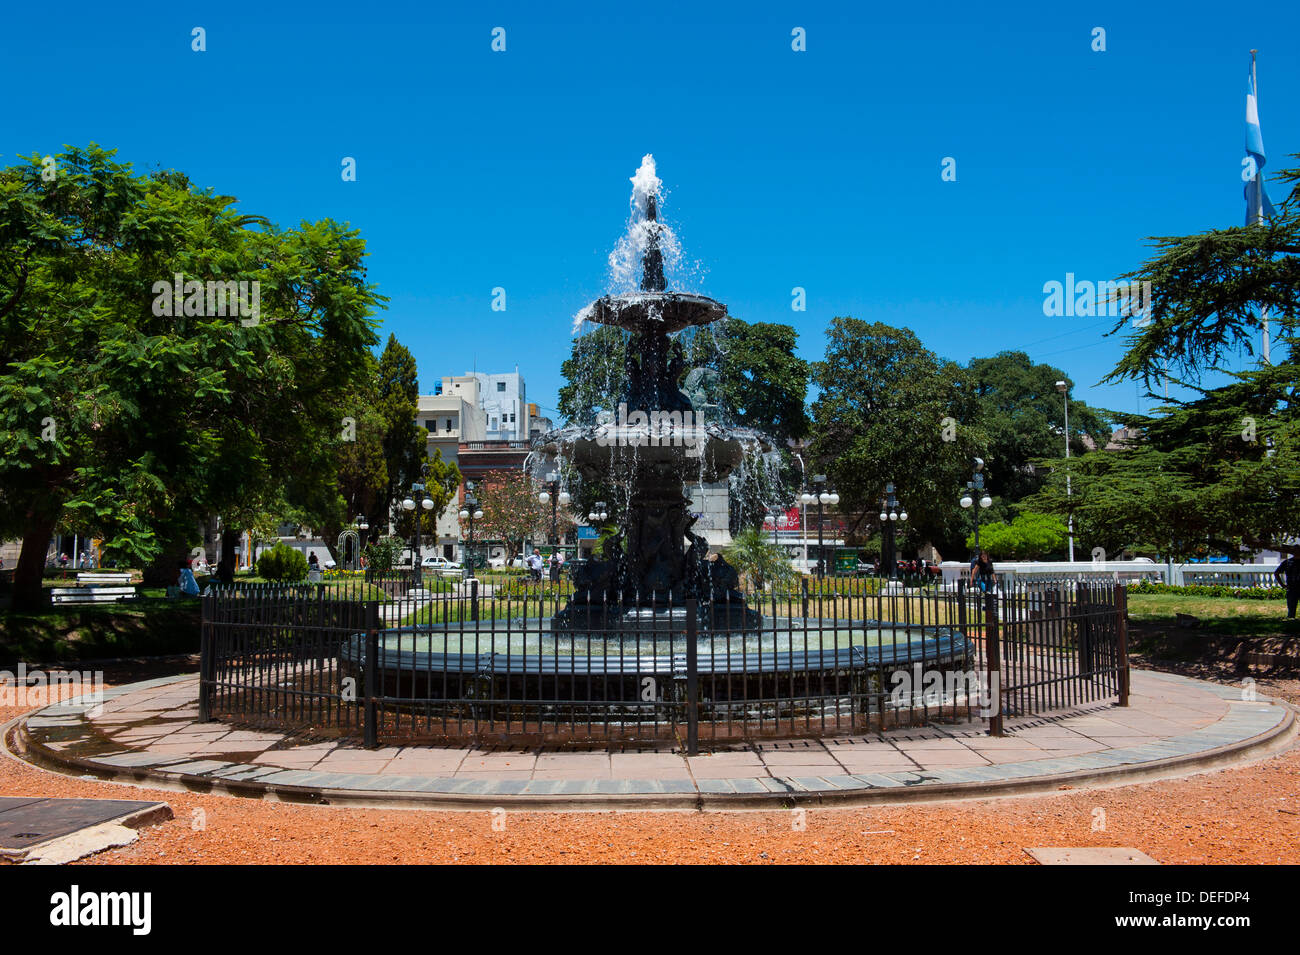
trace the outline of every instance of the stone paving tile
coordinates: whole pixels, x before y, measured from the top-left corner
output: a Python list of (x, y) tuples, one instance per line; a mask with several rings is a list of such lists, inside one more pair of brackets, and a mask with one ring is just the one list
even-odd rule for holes
[[(973, 755), (967, 758), (955, 757), (946, 757), (926, 758), (918, 756), (916, 766), (912, 767), (912, 771), (986, 767), (990, 765), (990, 761), (982, 758), (977, 755)], [(897, 769), (888, 769), (884, 774), (889, 775), (902, 771)]]
[(603, 770), (608, 770), (610, 766), (609, 753), (566, 753), (550, 754), (544, 753), (537, 756), (535, 765), (537, 769), (574, 770), (593, 769), (598, 771)]
[(532, 770), (491, 769), (482, 771), (460, 769), (455, 772), (454, 779), (530, 779), (534, 775)]
[(746, 775), (758, 777), (764, 774), (765, 770), (758, 766), (746, 767), (719, 765), (706, 765), (692, 766), (690, 770), (692, 776), (697, 780), (708, 779), (727, 778)]
[(669, 754), (637, 754), (615, 753), (610, 755), (610, 762), (615, 771), (640, 767), (651, 769), (671, 769), (684, 770), (686, 766), (685, 758), (679, 755)]
[(572, 779), (593, 778), (610, 779), (631, 777), (616, 777), (610, 768), (563, 769), (544, 768), (540, 767), (533, 771), (532, 778), (537, 779)]
[(824, 750), (810, 750), (803, 752), (775, 751), (767, 751), (762, 753), (763, 762), (769, 767), (778, 766), (793, 766), (808, 765), (831, 766), (836, 765), (836, 760), (831, 754)]
[(254, 758), (253, 762), (261, 765), (288, 768), (298, 768), (307, 769), (315, 767), (320, 762), (320, 757), (316, 754), (297, 755), (291, 752), (273, 752), (262, 753)]

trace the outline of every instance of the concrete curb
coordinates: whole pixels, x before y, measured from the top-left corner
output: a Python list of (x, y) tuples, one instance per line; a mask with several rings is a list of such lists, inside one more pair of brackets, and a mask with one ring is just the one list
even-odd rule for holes
[[(223, 767), (219, 763), (201, 772), (168, 771), (166, 763), (194, 763), (192, 758), (157, 759), (152, 766), (116, 766), (53, 749), (33, 736), (28, 722), (46, 712), (41, 709), (10, 722), (0, 735), (11, 756), (62, 774), (83, 775), (130, 786), (307, 804), (365, 807), (476, 810), (496, 808), (530, 811), (703, 810), (770, 810), (796, 807), (873, 805), (988, 798), (1050, 792), (1071, 788), (1124, 785), (1228, 767), (1261, 758), (1288, 748), (1300, 733), (1300, 723), (1292, 706), (1275, 702), (1280, 718), (1266, 730), (1191, 752), (1159, 756), (1164, 744), (1150, 746), (1153, 757), (1060, 772), (1032, 773), (1033, 761), (1004, 765), (1009, 778), (977, 781), (926, 781), (927, 776), (941, 776), (946, 770), (900, 774), (917, 778), (903, 782), (888, 774), (866, 774), (872, 781), (853, 776), (854, 786), (810, 789), (798, 777), (743, 779), (764, 791), (737, 792), (713, 791), (742, 780), (691, 780), (692, 788), (685, 791), (619, 793), (615, 792), (491, 793), (386, 790), (304, 785), (210, 775)], [(182, 676), (148, 681), (111, 691), (114, 695), (186, 679)], [(1202, 684), (1222, 696), (1226, 689), (1215, 684)], [(1068, 758), (1039, 762), (1069, 762)], [(1254, 706), (1245, 713), (1261, 712)]]

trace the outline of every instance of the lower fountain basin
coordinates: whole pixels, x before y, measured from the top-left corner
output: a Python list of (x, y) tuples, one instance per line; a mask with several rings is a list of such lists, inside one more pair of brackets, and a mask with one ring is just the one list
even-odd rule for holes
[[(496, 621), (472, 629), (459, 625), (381, 630), (376, 659), (377, 684), (390, 700), (468, 699), (479, 696), (553, 704), (594, 700), (644, 702), (645, 686), (670, 687), (688, 677), (688, 638), (679, 630), (624, 632), (551, 631), (547, 621)], [(737, 700), (769, 695), (762, 688), (775, 680), (805, 687), (813, 697), (849, 693), (847, 681), (868, 681), (877, 689), (887, 685), (890, 672), (924, 670), (950, 671), (967, 667), (973, 651), (964, 633), (947, 628), (921, 628), (877, 622), (811, 621), (769, 618), (761, 631), (704, 634), (696, 638), (696, 674), (709, 700)], [(365, 636), (357, 633), (344, 641), (338, 656), (343, 675), (363, 675), (366, 664)]]

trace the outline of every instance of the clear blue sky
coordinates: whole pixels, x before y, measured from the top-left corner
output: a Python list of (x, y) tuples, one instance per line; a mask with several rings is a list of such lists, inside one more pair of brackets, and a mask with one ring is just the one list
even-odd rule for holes
[[(650, 151), (670, 192), (664, 215), (705, 270), (698, 285), (746, 320), (794, 323), (806, 358), (820, 358), (828, 319), (841, 314), (911, 327), (938, 354), (959, 361), (1016, 347), (1065, 369), (1087, 401), (1125, 411), (1139, 406), (1135, 386), (1093, 387), (1121, 353), (1101, 318), (1044, 318), (1042, 285), (1049, 280), (1113, 278), (1147, 257), (1145, 238), (1241, 224), (1245, 83), (1251, 47), (1259, 48), (1260, 119), (1272, 171), (1300, 150), (1300, 3), (890, 4), (731, 3), (374, 5), (326, 1), (308, 4), (176, 3), (10, 5), (0, 35), (0, 76), (8, 93), (0, 132), (0, 161), (95, 140), (140, 167), (173, 167), (285, 225), (327, 216), (354, 223), (368, 240), (370, 275), (390, 301), (383, 325), (414, 350), (426, 391), (442, 374), (520, 369), (532, 400), (553, 409), (574, 312), (604, 291), (607, 254), (625, 227), (631, 174)], [(507, 52), (491, 52), (491, 29), (506, 28)], [(957, 160), (957, 182), (941, 182), (941, 159)], [(489, 310), (495, 286), (507, 289), (507, 312)], [(793, 286), (807, 289), (807, 311), (790, 310)], [(206, 28), (207, 52), (190, 51), (194, 26)], [(339, 177), (344, 156), (357, 158), (357, 182)], [(792, 28), (807, 29), (807, 52), (791, 51)], [(1106, 29), (1106, 53), (1091, 51), (1093, 27)]]

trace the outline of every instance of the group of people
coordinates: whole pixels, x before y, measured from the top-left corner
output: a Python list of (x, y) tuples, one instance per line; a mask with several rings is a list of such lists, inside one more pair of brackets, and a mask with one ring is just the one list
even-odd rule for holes
[[(939, 567), (923, 559), (897, 559), (896, 564), (896, 574), (901, 577), (915, 577), (922, 576), (932, 579), (940, 577), (942, 572)], [(877, 558), (873, 563), (873, 571), (876, 576), (882, 575), (882, 562)]]
[(548, 559), (543, 558), (539, 549), (534, 548), (532, 554), (527, 557), (525, 562), (529, 570), (531, 579), (540, 582), (542, 578), (544, 569), (549, 565), (549, 580), (554, 583), (560, 580), (565, 561), (564, 553), (559, 550), (553, 551)]

